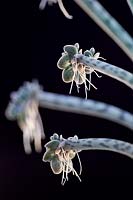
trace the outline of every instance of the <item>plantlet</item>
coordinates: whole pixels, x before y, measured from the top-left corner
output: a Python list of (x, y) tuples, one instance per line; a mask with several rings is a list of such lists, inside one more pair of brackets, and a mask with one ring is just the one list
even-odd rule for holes
[[(97, 76), (98, 78), (102, 77), (97, 74), (97, 73), (94, 69), (94, 68), (88, 65), (86, 65), (80, 62), (74, 57), (77, 54), (81, 54), (82, 56), (82, 49), (79, 50), (79, 44), (77, 43), (74, 45), (65, 45), (63, 48), (64, 52), (62, 53), (62, 57), (58, 60), (57, 65), (58, 68), (63, 70), (62, 75), (62, 80), (66, 83), (71, 83), (69, 94), (71, 94), (72, 89), (74, 81), (76, 84), (78, 94), (79, 92), (80, 85), (84, 84), (85, 88), (85, 96), (87, 100), (87, 90), (90, 90), (90, 86), (91, 86), (95, 89), (97, 89), (91, 82), (91, 75), (93, 71)], [(100, 53), (95, 53), (95, 49), (93, 48), (92, 48), (89, 50), (84, 51), (83, 55), (84, 55), (91, 58), (96, 59), (96, 60), (100, 58), (104, 59), (105, 58), (100, 57)], [(85, 75), (89, 74), (89, 81), (88, 79)], [(89, 88), (88, 89), (87, 84), (86, 82), (90, 83), (89, 84)]]

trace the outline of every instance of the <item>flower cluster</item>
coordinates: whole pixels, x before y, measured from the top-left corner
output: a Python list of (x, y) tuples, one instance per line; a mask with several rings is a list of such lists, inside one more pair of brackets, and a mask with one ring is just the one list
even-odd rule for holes
[(42, 89), (37, 82), (33, 82), (31, 83), (27, 82), (16, 92), (11, 93), (11, 101), (8, 106), (5, 115), (6, 113), (7, 118), (11, 120), (17, 120), (19, 126), (23, 132), (23, 141), (25, 152), (29, 154), (32, 150), (31, 149), (31, 142), (34, 141), (36, 151), (39, 152), (42, 150), (41, 143), (41, 139), (44, 139), (45, 137), (43, 129), (43, 127), (40, 115), (38, 109), (39, 104), (37, 98), (38, 93), (42, 92)]
[(80, 182), (81, 180), (79, 176), (73, 167), (72, 159), (76, 156), (77, 152), (73, 151), (75, 150), (70, 150), (68, 151), (64, 150), (62, 145), (65, 140), (61, 135), (59, 138), (58, 134), (54, 134), (50, 139), (52, 140), (45, 145), (46, 149), (46, 152), (44, 153), (43, 160), (45, 162), (50, 162), (50, 165), (52, 170), (54, 174), (58, 174), (62, 173), (62, 179), (61, 184), (64, 185), (67, 180), (68, 182), (68, 173), (72, 172), (74, 176), (75, 175), (79, 178)]
[[(78, 93), (79, 91), (79, 85), (84, 84), (85, 86), (85, 91), (86, 97), (87, 99), (87, 90), (90, 90), (90, 86), (92, 86), (96, 89), (97, 89), (91, 82), (91, 73), (94, 72), (100, 79), (101, 75), (100, 77), (95, 70), (91, 67), (83, 64), (77, 61), (78, 60), (74, 58), (74, 55), (78, 54), (82, 54), (82, 49), (79, 50), (79, 44), (77, 43), (73, 45), (68, 45), (64, 46), (63, 50), (64, 50), (60, 59), (58, 60), (57, 65), (58, 68), (63, 70), (62, 73), (62, 78), (65, 83), (70, 83), (71, 81), (71, 85), (69, 93), (70, 95), (71, 93), (74, 81), (76, 83), (77, 91)], [(84, 55), (95, 59), (104, 58), (100, 57), (100, 52), (95, 53), (95, 49), (93, 48), (89, 49), (91, 50), (87, 50), (83, 52)], [(88, 74), (90, 75), (89, 80), (88, 80), (86, 76)], [(86, 82), (90, 83), (89, 84), (89, 89), (87, 86)]]

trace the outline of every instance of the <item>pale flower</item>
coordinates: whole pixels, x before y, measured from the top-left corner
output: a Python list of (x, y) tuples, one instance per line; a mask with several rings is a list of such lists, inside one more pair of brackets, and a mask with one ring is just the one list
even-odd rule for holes
[(81, 175), (82, 168), (80, 160), (77, 152), (73, 150), (66, 151), (64, 150), (62, 145), (65, 140), (61, 135), (59, 138), (58, 134), (54, 134), (51, 138), (51, 141), (49, 142), (45, 145), (46, 149), (46, 151), (43, 157), (43, 161), (46, 162), (50, 162), (50, 166), (54, 174), (58, 174), (62, 173), (62, 177), (61, 184), (64, 185), (67, 180), (68, 182), (68, 175), (71, 171), (73, 175), (77, 176), (80, 181), (82, 181), (81, 180), (78, 174), (74, 168), (73, 165), (72, 160), (76, 155), (77, 154), (79, 160), (80, 166), (80, 173)]
[[(91, 75), (93, 71), (100, 79), (101, 75), (100, 77), (95, 70), (91, 67), (78, 62), (78, 60), (73, 57), (77, 54), (82, 54), (86, 56), (91, 57), (95, 59), (103, 58), (101, 57), (99, 52), (95, 54), (95, 49), (93, 48), (89, 49), (91, 50), (86, 50), (86, 51), (82, 53), (82, 49), (79, 49), (79, 44), (77, 43), (73, 45), (65, 45), (63, 48), (64, 52), (63, 52), (61, 57), (58, 61), (57, 63), (57, 67), (62, 70), (62, 80), (66, 83), (71, 83), (69, 94), (71, 94), (74, 82), (76, 83), (77, 91), (78, 93), (79, 91), (80, 85), (84, 84), (85, 88), (85, 95), (87, 100), (87, 90), (90, 90), (90, 86), (91, 86), (95, 89), (97, 89), (93, 83), (92, 85), (91, 79)], [(87, 76), (88, 73), (89, 75), (89, 79), (85, 76)], [(87, 82), (89, 83), (89, 87), (88, 89)]]

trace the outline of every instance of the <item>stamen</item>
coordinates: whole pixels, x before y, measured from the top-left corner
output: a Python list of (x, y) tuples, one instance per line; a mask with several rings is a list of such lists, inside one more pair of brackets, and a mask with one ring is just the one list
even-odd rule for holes
[(76, 153), (77, 155), (80, 167), (80, 170), (79, 175), (81, 175), (82, 171), (82, 165), (78, 152)]
[(66, 180), (64, 176), (65, 171), (64, 167), (64, 163), (62, 163), (63, 165), (63, 170), (61, 183), (63, 186), (65, 184)]
[(74, 168), (73, 167), (72, 172), (73, 172), (76, 177), (77, 175), (77, 177), (81, 183), (82, 180), (81, 179)]
[[(80, 181), (81, 181), (81, 180), (75, 169), (73, 168), (73, 164), (71, 159), (70, 156), (71, 151), (67, 152), (62, 148), (61, 147), (59, 152), (58, 150), (58, 157), (62, 164), (62, 177), (61, 184), (64, 185), (66, 181), (67, 181), (69, 180), (68, 175), (68, 173), (72, 172), (74, 176), (75, 175), (76, 175)], [(78, 157), (78, 152), (77, 154), (80, 165), (80, 173), (81, 175), (82, 168), (79, 156)], [(57, 152), (56, 153), (57, 155)]]
[(99, 59), (106, 60), (105, 58), (101, 57), (100, 57), (97, 59), (101, 58)]
[(80, 88), (77, 83), (76, 81), (77, 92), (79, 93), (79, 88)]
[(95, 70), (93, 72), (98, 76), (96, 77), (101, 78), (103, 76), (99, 75), (98, 74)]
[(70, 87), (69, 95), (70, 93), (71, 95), (73, 84), (74, 80), (73, 79)]
[(74, 80), (75, 79), (75, 75), (77, 71), (77, 63), (73, 63), (73, 69), (74, 73), (72, 81), (70, 88), (69, 94), (71, 94)]
[(86, 81), (84, 81), (85, 89), (85, 99), (87, 99), (87, 90), (88, 90), (87, 86)]
[[(89, 75), (89, 80), (91, 83), (91, 72)], [(89, 90), (90, 92), (91, 85), (89, 83)]]
[(58, 0), (58, 3), (61, 10), (65, 16), (66, 18), (71, 19), (74, 17), (70, 15), (69, 14), (66, 10), (62, 2), (62, 0)]
[(81, 77), (88, 82), (96, 89), (98, 89), (94, 86), (96, 85), (94, 85), (87, 79), (85, 75), (84, 75), (80, 72)]

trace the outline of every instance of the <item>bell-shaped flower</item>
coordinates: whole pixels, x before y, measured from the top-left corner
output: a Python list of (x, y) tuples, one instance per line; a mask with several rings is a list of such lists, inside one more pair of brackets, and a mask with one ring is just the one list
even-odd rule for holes
[[(69, 94), (71, 94), (72, 89), (74, 81), (76, 83), (77, 91), (78, 93), (79, 91), (80, 85), (83, 84), (85, 85), (85, 89), (86, 99), (87, 97), (87, 90), (90, 90), (90, 86), (92, 86), (96, 89), (97, 89), (91, 82), (91, 73), (94, 72), (99, 78), (102, 77), (98, 75), (92, 67), (85, 65), (81, 63), (76, 59), (74, 57), (75, 54), (82, 54), (82, 49), (79, 50), (79, 44), (77, 43), (74, 45), (68, 45), (64, 46), (63, 50), (64, 50), (60, 59), (58, 60), (57, 65), (58, 68), (63, 70), (62, 73), (62, 80), (66, 83), (71, 83)], [(95, 54), (95, 49), (93, 48), (89, 49), (91, 50), (86, 50), (83, 54), (86, 56), (93, 57), (94, 59), (103, 58), (101, 57), (99, 52)], [(90, 76), (89, 81), (86, 76), (88, 73)], [(88, 89), (87, 84), (86, 82), (90, 83), (89, 84), (89, 88)]]
[(77, 152), (76, 152), (73, 150), (65, 151), (62, 146), (62, 148), (60, 148), (60, 144), (66, 140), (61, 137), (60, 137), (56, 134), (55, 134), (51, 137), (51, 141), (49, 142), (45, 145), (46, 149), (46, 152), (44, 153), (43, 160), (45, 162), (50, 162), (50, 166), (54, 174), (58, 174), (62, 173), (62, 179), (61, 184), (64, 185), (67, 180), (68, 182), (68, 173), (72, 172), (74, 176), (75, 174), (81, 182), (81, 180), (79, 176), (73, 167), (72, 159), (76, 156)]

